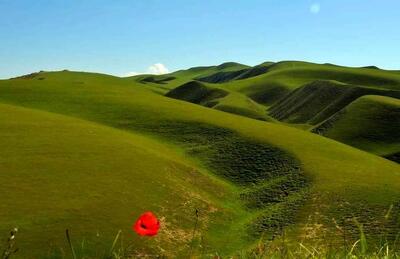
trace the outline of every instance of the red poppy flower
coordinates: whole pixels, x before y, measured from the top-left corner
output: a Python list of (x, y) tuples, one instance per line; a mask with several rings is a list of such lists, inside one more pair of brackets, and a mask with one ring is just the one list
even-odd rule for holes
[(134, 225), (133, 228), (139, 235), (144, 236), (153, 236), (157, 234), (160, 227), (160, 224), (158, 220), (155, 215), (151, 212), (146, 212), (140, 216)]

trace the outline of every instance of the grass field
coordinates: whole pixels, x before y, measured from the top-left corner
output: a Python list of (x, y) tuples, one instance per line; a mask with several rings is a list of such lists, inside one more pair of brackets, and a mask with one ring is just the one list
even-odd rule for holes
[[(328, 138), (276, 122), (270, 123), (163, 96), (167, 92), (198, 77), (209, 76), (214, 73), (242, 70), (249, 67), (229, 62), (223, 66), (205, 67), (165, 75), (166, 81), (142, 82), (145, 77), (121, 78), (99, 74), (63, 71), (59, 72), (43, 72), (22, 78), (0, 81), (0, 132), (1, 144), (0, 171), (2, 175), (0, 206), (0, 230), (4, 233), (17, 225), (20, 229), (20, 257), (33, 254), (42, 256), (54, 247), (67, 249), (63, 234), (65, 229), (69, 227), (78, 243), (85, 239), (93, 248), (97, 243), (108, 244), (118, 230), (122, 228), (125, 242), (134, 244), (134, 253), (151, 252), (173, 256), (186, 254), (192, 243), (193, 227), (196, 221), (194, 210), (199, 209), (199, 228), (194, 237), (194, 250), (227, 255), (253, 247), (262, 235), (269, 239), (279, 236), (284, 228), (288, 239), (329, 240), (335, 245), (343, 238), (335, 236), (337, 225), (346, 230), (350, 243), (359, 237), (357, 226), (350, 222), (355, 216), (364, 227), (365, 233), (372, 241), (385, 237), (392, 239), (399, 230), (400, 182), (400, 168), (398, 164)], [(261, 77), (267, 77), (288, 91), (310, 81), (317, 64), (289, 63), (265, 64), (269, 71), (260, 75), (218, 84), (205, 84), (229, 93), (218, 102), (240, 107), (243, 96), (257, 102), (253, 91), (260, 97)], [(396, 90), (399, 76), (386, 71), (377, 71), (365, 68), (358, 70), (327, 65), (327, 69), (321, 72), (326, 80), (347, 79), (346, 83), (383, 82), (381, 89)], [(160, 235), (150, 240), (138, 238), (130, 229), (138, 214), (151, 209), (163, 220)], [(257, 105), (271, 106), (272, 101), (259, 101)], [(251, 84), (245, 85), (245, 80), (254, 80), (254, 88), (250, 92)], [(283, 74), (299, 77), (283, 81)], [(308, 226), (319, 226), (313, 228), (313, 235), (308, 235)], [(351, 76), (346, 77), (352, 71), (360, 77), (356, 80)], [(384, 217), (392, 205), (390, 216)], [(336, 75), (343, 70), (345, 75)]]

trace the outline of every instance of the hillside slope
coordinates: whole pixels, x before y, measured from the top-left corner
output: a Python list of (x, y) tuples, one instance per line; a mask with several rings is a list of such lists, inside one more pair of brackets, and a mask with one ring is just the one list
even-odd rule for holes
[(210, 75), (195, 78), (196, 80), (204, 82), (217, 84), (218, 83), (223, 83), (235, 80), (240, 80), (249, 78), (257, 76), (265, 73), (268, 72), (271, 67), (273, 67), (274, 62), (265, 62), (265, 63), (252, 67), (250, 67), (244, 68), (240, 70), (228, 71), (222, 71), (214, 73)]
[[(202, 215), (210, 215), (208, 231), (202, 232), (207, 243), (207, 251), (229, 254), (256, 241), (262, 233), (271, 238), (279, 234), (281, 228), (292, 227), (296, 230), (293, 239), (304, 234), (303, 227), (308, 224), (322, 224), (324, 228), (316, 237), (325, 237), (325, 231), (336, 232), (331, 217), (338, 219), (338, 224), (349, 230), (349, 238), (358, 231), (356, 227), (345, 220), (358, 215), (368, 235), (378, 238), (381, 233), (396, 233), (400, 228), (396, 220), (398, 209), (393, 210), (395, 215), (389, 220), (382, 218), (382, 212), (392, 205), (399, 206), (400, 196), (400, 168), (397, 164), (321, 136), (281, 125), (254, 120), (162, 96), (131, 80), (123, 79), (105, 75), (64, 71), (52, 73), (41, 73), (28, 78), (0, 81), (0, 103), (59, 114), (102, 125), (120, 133), (110, 134), (110, 138), (124, 139), (126, 134), (140, 135), (154, 140), (160, 147), (159, 153), (169, 153), (182, 163), (192, 165), (197, 171), (204, 172), (205, 183), (196, 181), (200, 195), (206, 195), (217, 210), (215, 217), (205, 206), (201, 210)], [(188, 229), (195, 221), (186, 209), (173, 216), (178, 220), (173, 224), (183, 224)], [(165, 212), (160, 208), (153, 208), (158, 215), (169, 218), (174, 207), (164, 202)], [(208, 185), (207, 179), (215, 179), (220, 186), (226, 186), (227, 191), (222, 193), (221, 200), (218, 192), (221, 188)], [(133, 178), (131, 184), (132, 188), (143, 180), (146, 185), (154, 184), (155, 179)], [(104, 159), (110, 166), (115, 164), (113, 148)], [(160, 247), (168, 247), (168, 238), (164, 235), (159, 236)], [(138, 194), (145, 204), (150, 204), (154, 201), (147, 197), (147, 191), (145, 195)], [(91, 161), (85, 168), (70, 171), (80, 175), (95, 161)], [(33, 236), (38, 239), (44, 233), (34, 231)], [(103, 229), (108, 219), (102, 219), (104, 224), (99, 223), (98, 228)], [(41, 226), (47, 216), (43, 215), (37, 224)], [(33, 150), (32, 155), (42, 156), (41, 152)], [(24, 217), (17, 209), (15, 217)], [(140, 156), (136, 165), (147, 158)], [(124, 216), (113, 213), (117, 220)], [(69, 132), (60, 131), (60, 138)], [(123, 229), (129, 231), (130, 225), (124, 225)], [(10, 119), (0, 120), (0, 126)], [(33, 227), (27, 227), (27, 231), (33, 231)], [(35, 133), (29, 138), (36, 140)], [(190, 182), (191, 176), (183, 178)], [(97, 137), (93, 142), (101, 141)], [(99, 213), (91, 214), (95, 218)], [(185, 188), (191, 189), (190, 183)]]
[(201, 105), (207, 107), (251, 118), (267, 121), (273, 121), (273, 119), (266, 115), (266, 107), (255, 102), (240, 93), (234, 92), (216, 87), (214, 85), (210, 85), (196, 81), (192, 81), (175, 88), (168, 92), (165, 96)]
[[(0, 153), (0, 169), (2, 180), (0, 187), (0, 233), (7, 233), (10, 228), (18, 227), (21, 233), (18, 237), (19, 256), (24, 257), (40, 256), (65, 246), (63, 231), (69, 227), (77, 243), (83, 240), (95, 241), (97, 232), (101, 235), (96, 240), (107, 247), (117, 230), (123, 229), (125, 238), (140, 246), (148, 246), (158, 252), (162, 249), (173, 251), (170, 255), (181, 252), (175, 245), (180, 244), (184, 250), (192, 230), (193, 210), (210, 211), (201, 215), (203, 221), (199, 228), (207, 229), (210, 219), (224, 215), (234, 217), (241, 213), (239, 207), (236, 212), (224, 209), (218, 200), (223, 199), (229, 200), (229, 196), (233, 195), (229, 186), (204, 175), (170, 149), (148, 138), (135, 134), (125, 132), (86, 121), (51, 113), (8, 105), (0, 104)], [(147, 244), (128, 229), (142, 212), (151, 210), (163, 217), (162, 222), (164, 229), (156, 243)], [(214, 218), (212, 227), (229, 227)]]
[(294, 90), (288, 95), (276, 102), (269, 110), (269, 114), (273, 117), (281, 121), (292, 123), (301, 123), (315, 125), (327, 119), (337, 112), (342, 109), (361, 96), (366, 95), (373, 95), (391, 96), (400, 98), (400, 91), (381, 89), (345, 84), (333, 81), (324, 81), (318, 80), (303, 86)]
[(359, 98), (329, 119), (313, 129), (314, 132), (372, 153), (389, 158), (394, 157), (400, 152), (400, 100), (394, 98), (379, 96), (368, 95)]
[(137, 82), (145, 85), (145, 87), (151, 89), (155, 92), (163, 94), (170, 90), (187, 83), (193, 80), (210, 76), (220, 73), (235, 73), (238, 71), (243, 71), (249, 68), (248, 66), (239, 63), (231, 62), (227, 62), (216, 66), (205, 66), (189, 68), (190, 69), (176, 71), (165, 75), (141, 75), (125, 78), (125, 80), (133, 82)]
[(317, 64), (305, 62), (293, 61), (283, 61), (269, 65), (268, 71), (263, 74), (243, 80), (234, 80), (220, 85), (224, 88), (237, 91), (246, 95), (261, 104), (268, 105), (272, 105), (295, 89), (317, 80), (333, 80), (341, 83), (348, 84), (372, 87), (376, 88), (392, 90), (400, 90), (400, 76), (397, 72), (377, 69), (363, 68), (355, 68), (345, 67), (328, 64)]
[[(159, 76), (151, 76), (151, 81), (155, 81), (159, 84), (150, 84), (145, 82), (149, 88), (159, 87), (159, 91), (163, 93), (167, 91), (175, 88), (192, 80), (196, 80), (216, 84), (225, 89), (238, 92), (244, 94), (260, 104), (270, 106), (293, 90), (317, 80), (330, 81), (334, 81), (345, 84), (376, 88), (390, 90), (400, 90), (400, 74), (396, 71), (383, 70), (377, 68), (365, 67), (357, 68), (340, 66), (329, 64), (317, 64), (308, 62), (296, 61), (283, 61), (279, 62), (266, 62), (256, 66), (251, 67), (235, 63), (225, 63), (219, 66), (201, 67), (196, 67), (186, 70), (178, 71), (170, 74)], [(150, 77), (148, 76), (137, 76), (128, 80), (135, 80), (143, 83), (143, 79)]]

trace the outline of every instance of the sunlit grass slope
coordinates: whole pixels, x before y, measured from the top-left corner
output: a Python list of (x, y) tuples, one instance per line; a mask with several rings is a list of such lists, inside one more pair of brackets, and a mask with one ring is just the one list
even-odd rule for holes
[(367, 95), (356, 100), (325, 122), (315, 128), (314, 131), (319, 133), (325, 136), (381, 156), (391, 156), (400, 152), (400, 100), (388, 97), (371, 95)]
[[(100, 160), (107, 164), (109, 169), (120, 168), (123, 176), (135, 168), (125, 166), (128, 161), (138, 161), (135, 165), (139, 164), (142, 172), (149, 166), (149, 174), (158, 170), (156, 166), (169, 168), (170, 160), (183, 164), (188, 164), (204, 174), (197, 174), (203, 181), (191, 182), (192, 177), (182, 164), (164, 184), (158, 187), (181, 204), (177, 192), (169, 193), (170, 188), (177, 187), (168, 181), (174, 182), (178, 175), (189, 181), (188, 185), (182, 184), (189, 190), (197, 186), (200, 199), (199, 204), (208, 203), (219, 209), (216, 216), (204, 205), (199, 214), (209, 218), (207, 231), (203, 232), (208, 250), (229, 253), (254, 241), (263, 231), (266, 236), (272, 237), (279, 233), (279, 228), (293, 226), (299, 235), (305, 234), (302, 227), (307, 223), (316, 223), (324, 225), (315, 236), (324, 237), (324, 232), (335, 229), (331, 218), (336, 218), (338, 223), (351, 231), (355, 227), (343, 219), (359, 216), (368, 235), (379, 237), (381, 233), (393, 233), (400, 228), (391, 218), (383, 222), (382, 214), (390, 205), (399, 206), (400, 194), (400, 169), (397, 164), (321, 136), (281, 125), (254, 120), (162, 96), (133, 81), (104, 75), (63, 71), (52, 73), (40, 73), (27, 78), (0, 81), (0, 103), (44, 111), (32, 113), (32, 117), (51, 116), (47, 112), (62, 114), (62, 120), (78, 120), (108, 132), (100, 134), (100, 139), (85, 138), (81, 141), (91, 141), (93, 145), (106, 142), (114, 149), (95, 148), (101, 158), (88, 160), (80, 166), (80, 159), (74, 164), (74, 170), (68, 170), (70, 178), (74, 173), (80, 176), (98, 165), (94, 162)], [(165, 212), (157, 207), (149, 207), (168, 219), (172, 214), (177, 220), (170, 225), (182, 224), (186, 227), (194, 224), (195, 218), (191, 218), (189, 212), (194, 207), (171, 206), (164, 202)], [(120, 185), (134, 185), (146, 181), (142, 186), (151, 185), (157, 180), (150, 178), (132, 178)], [(98, 219), (98, 229), (112, 230), (100, 211), (89, 215)], [(120, 208), (121, 202), (115, 202), (115, 211), (123, 211), (112, 215), (126, 227), (125, 208)], [(137, 151), (148, 145), (149, 153), (161, 156), (160, 161), (148, 164), (148, 156)], [(138, 195), (135, 199), (143, 199), (143, 204), (160, 204), (157, 197), (149, 198), (152, 192)], [(54, 217), (46, 213), (38, 223), (56, 219), (62, 209), (54, 212)], [(133, 145), (130, 152), (130, 138), (141, 138), (146, 143)], [(160, 234), (160, 246), (168, 247), (168, 239)], [(35, 149), (25, 156), (47, 156)], [(21, 156), (23, 149), (17, 149), (6, 157)], [(22, 212), (17, 210), (14, 217), (22, 218), (31, 224)], [(6, 128), (12, 119), (0, 120), (1, 128)], [(58, 138), (80, 130), (60, 131)], [(93, 178), (82, 178), (87, 186), (93, 184)], [(11, 210), (8, 197), (2, 196), (2, 201)], [(52, 171), (65, 172), (63, 164), (59, 169), (55, 165)], [(86, 213), (84, 207), (78, 207), (76, 213)], [(108, 187), (101, 185), (100, 189), (107, 195)], [(33, 130), (30, 139), (40, 139)], [(11, 168), (7, 174), (21, 174)], [(47, 200), (47, 193), (41, 193), (41, 200)], [(80, 150), (85, 150), (79, 143), (73, 147)], [(33, 203), (29, 206), (48, 206), (41, 203)], [(221, 199), (218, 186), (224, 186)], [(110, 192), (122, 189), (117, 184)], [(63, 128), (64, 122), (53, 123)], [(137, 160), (130, 156), (139, 152)], [(72, 229), (80, 229), (79, 225), (73, 224)], [(126, 158), (126, 161), (114, 160), (120, 157)], [(4, 218), (12, 226), (12, 219)], [(87, 196), (88, 204), (94, 197)], [(57, 126), (48, 126), (48, 132)], [(2, 182), (1, 188), (10, 188)], [(37, 236), (44, 231), (31, 233)], [(124, 150), (118, 146), (129, 145)], [(38, 117), (35, 122), (44, 121)], [(66, 147), (56, 150), (70, 150)], [(188, 194), (182, 191), (182, 198)]]
[[(42, 256), (54, 249), (65, 248), (64, 230), (70, 228), (77, 244), (84, 239), (93, 247), (95, 242), (103, 245), (108, 244), (118, 229), (124, 230), (125, 239), (134, 242), (137, 247), (149, 246), (158, 253), (164, 248), (171, 255), (186, 249), (193, 226), (194, 212), (195, 208), (200, 209), (202, 222), (200, 228), (206, 230), (209, 226), (212, 218), (214, 227), (230, 228), (219, 217), (231, 217), (240, 214), (240, 207), (235, 210), (222, 209), (219, 200), (229, 203), (232, 190), (229, 186), (204, 175), (177, 155), (175, 151), (147, 138), (90, 122), (47, 112), (8, 105), (0, 104), (0, 170), (2, 180), (0, 186), (0, 232), (5, 235), (11, 228), (19, 227), (18, 245), (20, 257)], [(132, 232), (130, 228), (140, 213), (149, 210), (156, 212), (162, 219), (163, 230), (155, 242), (145, 243)], [(181, 244), (181, 249), (177, 248), (177, 244)]]

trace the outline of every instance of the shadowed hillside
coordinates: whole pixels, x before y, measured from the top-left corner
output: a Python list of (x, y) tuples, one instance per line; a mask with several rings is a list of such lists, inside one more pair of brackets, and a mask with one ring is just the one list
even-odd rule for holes
[(377, 89), (352, 85), (349, 85), (332, 81), (315, 81), (300, 88), (294, 90), (275, 104), (269, 110), (269, 114), (273, 117), (281, 121), (292, 123), (302, 123), (314, 125), (319, 123), (325, 120), (361, 96), (376, 94), (374, 95), (391, 96), (400, 98), (400, 91), (381, 89)]
[(196, 79), (203, 82), (212, 83), (222, 83), (234, 80), (240, 80), (249, 78), (257, 76), (265, 73), (268, 72), (271, 67), (273, 67), (274, 62), (265, 62), (265, 63), (252, 67), (246, 68), (241, 70), (233, 71), (219, 72), (203, 77), (198, 77), (194, 79)]
[(400, 75), (392, 71), (388, 71), (376, 69), (360, 68), (353, 68), (337, 66), (329, 64), (316, 64), (304, 62), (292, 61), (284, 61), (270, 65), (267, 72), (258, 76), (242, 80), (231, 81), (221, 85), (225, 88), (237, 91), (248, 96), (257, 102), (266, 105), (272, 105), (295, 89), (317, 80), (333, 80), (340, 83), (371, 87), (392, 90), (400, 90)]
[(166, 96), (202, 105), (208, 107), (212, 107), (219, 103), (215, 100), (224, 97), (230, 93), (226, 91), (221, 89), (207, 87), (201, 83), (194, 81), (185, 84), (179, 87), (172, 90), (166, 94)]
[(191, 81), (176, 88), (168, 92), (165, 96), (178, 99), (223, 111), (244, 116), (255, 119), (269, 121), (273, 121), (273, 119), (266, 115), (266, 108), (262, 105), (258, 104), (247, 97), (239, 93), (233, 92), (196, 81)]
[(393, 157), (393, 160), (399, 162), (396, 158), (396, 154), (400, 153), (400, 100), (388, 97), (367, 95), (357, 99), (345, 108), (320, 125), (313, 129), (314, 132), (372, 153), (389, 158)]
[(206, 66), (196, 67), (190, 68), (186, 70), (181, 70), (165, 75), (141, 75), (125, 78), (129, 81), (133, 81), (145, 84), (147, 88), (152, 90), (157, 93), (164, 94), (170, 90), (189, 82), (193, 80), (200, 78), (211, 76), (215, 74), (222, 73), (237, 73), (237, 71), (243, 71), (250, 67), (239, 63), (231, 62), (227, 62), (216, 66)]

